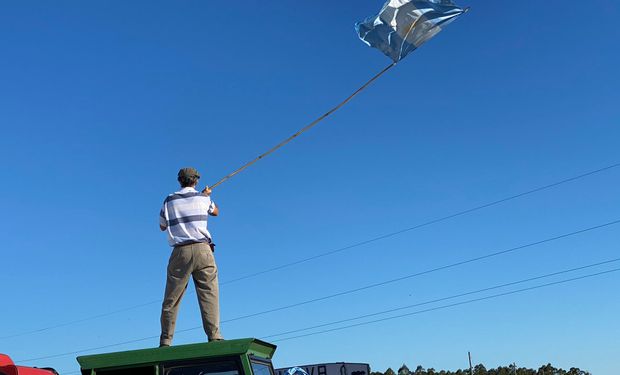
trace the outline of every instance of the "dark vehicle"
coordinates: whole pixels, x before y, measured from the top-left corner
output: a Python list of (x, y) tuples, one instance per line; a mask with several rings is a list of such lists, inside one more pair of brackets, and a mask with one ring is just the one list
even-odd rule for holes
[(82, 375), (275, 375), (271, 361), (277, 346), (259, 340), (250, 338), (246, 339), (217, 341), (205, 343), (137, 350), (95, 355), (81, 356), (77, 358), (81, 368)]
[[(370, 368), (369, 364), (363, 363), (356, 363), (336, 362), (334, 363), (327, 363), (295, 366), (296, 368), (300, 368), (305, 371), (307, 375), (370, 375)], [(275, 375), (287, 375), (292, 368), (283, 368), (275, 369)]]

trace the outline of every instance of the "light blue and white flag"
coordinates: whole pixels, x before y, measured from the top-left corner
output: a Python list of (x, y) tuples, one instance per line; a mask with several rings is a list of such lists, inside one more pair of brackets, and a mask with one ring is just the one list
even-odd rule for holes
[(370, 46), (380, 50), (395, 62), (400, 61), (409, 53), (416, 49), (439, 32), (450, 22), (469, 9), (456, 6), (451, 0), (388, 0), (377, 15), (357, 23), (355, 27), (361, 40)]

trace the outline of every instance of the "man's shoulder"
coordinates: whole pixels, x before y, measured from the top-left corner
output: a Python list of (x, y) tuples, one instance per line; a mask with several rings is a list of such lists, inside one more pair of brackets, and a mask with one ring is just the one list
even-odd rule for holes
[(181, 200), (193, 198), (196, 199), (206, 199), (210, 200), (210, 197), (200, 192), (193, 190), (195, 191), (179, 191), (169, 194), (166, 198), (164, 202), (165, 203)]

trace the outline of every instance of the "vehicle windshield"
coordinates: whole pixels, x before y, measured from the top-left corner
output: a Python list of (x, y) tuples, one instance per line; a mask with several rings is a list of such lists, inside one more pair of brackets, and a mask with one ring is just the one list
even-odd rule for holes
[(272, 367), (267, 363), (259, 362), (254, 360), (253, 359), (251, 363), (252, 367), (253, 375), (273, 375), (272, 370), (271, 372)]
[(236, 363), (232, 361), (225, 362), (217, 362), (198, 364), (175, 366), (177, 367), (170, 367), (165, 369), (164, 375), (239, 375), (239, 370)]

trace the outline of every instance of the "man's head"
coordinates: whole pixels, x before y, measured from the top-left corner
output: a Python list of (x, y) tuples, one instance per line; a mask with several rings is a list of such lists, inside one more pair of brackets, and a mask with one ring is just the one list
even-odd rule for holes
[(188, 168), (183, 168), (179, 170), (178, 175), (178, 180), (182, 188), (189, 187), (194, 187), (197, 185), (200, 175), (196, 169), (191, 167), (186, 167)]

